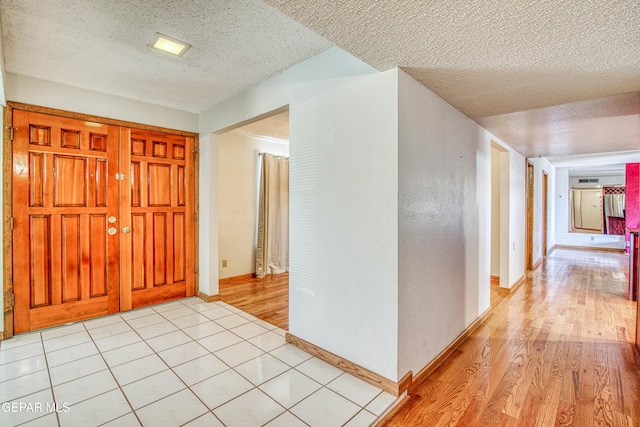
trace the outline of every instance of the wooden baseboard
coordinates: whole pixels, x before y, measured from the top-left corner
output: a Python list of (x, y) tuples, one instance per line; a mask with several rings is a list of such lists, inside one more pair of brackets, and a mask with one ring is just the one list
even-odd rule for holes
[(556, 249), (556, 245), (553, 245), (549, 250), (548, 248), (547, 255), (547, 256), (551, 254)]
[(218, 301), (221, 299), (220, 294), (210, 295), (205, 294), (202, 292), (198, 292), (198, 297), (206, 302), (211, 302)]
[(509, 290), (510, 293), (513, 293), (518, 290), (519, 287), (525, 282), (526, 278), (526, 274), (523, 274)]
[(409, 388), (409, 393), (413, 393), (419, 385), (427, 379), (446, 359), (452, 355), (454, 351), (458, 349), (463, 342), (471, 335), (488, 319), (492, 312), (492, 308), (489, 308), (460, 334), (456, 339), (428, 364), (417, 373), (412, 382)]
[(246, 283), (247, 281), (256, 277), (255, 273), (250, 273), (248, 274), (219, 279), (219, 285), (233, 285), (241, 283)]
[(287, 342), (316, 357), (356, 377), (396, 396), (399, 396), (407, 390), (412, 380), (412, 372), (408, 373), (397, 383), (356, 364), (304, 340), (289, 333), (285, 336)]
[(531, 270), (532, 271), (534, 270), (541, 265), (544, 259), (544, 256), (542, 256), (533, 266)]
[(562, 249), (580, 250), (589, 251), (599, 251), (610, 252), (623, 253), (625, 252), (624, 248), (618, 249), (620, 248), (604, 248), (596, 247), (582, 246), (560, 245), (555, 245), (555, 248)]
[(387, 413), (372, 426), (376, 427), (384, 427), (400, 410), (408, 401), (410, 397), (408, 394)]

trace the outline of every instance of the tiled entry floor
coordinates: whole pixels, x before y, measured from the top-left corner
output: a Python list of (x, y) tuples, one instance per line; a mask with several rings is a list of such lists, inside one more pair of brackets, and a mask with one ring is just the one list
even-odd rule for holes
[(0, 342), (0, 425), (55, 426), (212, 426), (369, 426), (395, 402), (396, 398), (286, 343), (284, 337), (286, 332), (222, 302), (206, 303), (196, 297), (22, 335)]

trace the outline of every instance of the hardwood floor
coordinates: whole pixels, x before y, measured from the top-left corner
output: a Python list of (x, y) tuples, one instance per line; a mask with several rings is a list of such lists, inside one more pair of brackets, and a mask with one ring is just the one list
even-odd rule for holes
[[(410, 395), (409, 400), (386, 426), (473, 426), (477, 427), (512, 426), (640, 426), (640, 358), (632, 347), (635, 336), (635, 303), (626, 299), (628, 260), (626, 255), (609, 252), (582, 251), (557, 249), (528, 276), (524, 284), (513, 293), (492, 286), (492, 315), (450, 358)], [(222, 300), (283, 328), (288, 329), (288, 274), (220, 286)]]
[(501, 290), (492, 289), (493, 314), (485, 324), (472, 336), (429, 378), (412, 393), (406, 405), (388, 422), (387, 426), (630, 426), (640, 424), (640, 359), (633, 349), (635, 330), (635, 304), (625, 299), (627, 257), (621, 253), (557, 250), (531, 274), (521, 288), (511, 295)]
[(240, 278), (240, 280), (221, 280), (219, 288), (221, 300), (276, 326), (288, 331), (288, 303), (289, 299), (288, 286), (288, 273), (269, 275), (261, 279), (254, 278)]

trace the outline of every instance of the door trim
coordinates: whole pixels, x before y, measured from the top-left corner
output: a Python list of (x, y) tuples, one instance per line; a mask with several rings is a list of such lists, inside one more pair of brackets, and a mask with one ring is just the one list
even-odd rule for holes
[(13, 271), (11, 218), (12, 214), (12, 195), (13, 144), (11, 140), (11, 130), (13, 126), (13, 110), (20, 110), (106, 124), (123, 127), (127, 127), (194, 138), (194, 211), (197, 215), (194, 224), (194, 286), (198, 289), (199, 269), (199, 173), (199, 158), (197, 154), (199, 150), (199, 142), (197, 133), (165, 128), (91, 115), (22, 103), (12, 101), (7, 101), (4, 111), (3, 146), (3, 168), (2, 172), (3, 180), (3, 204), (2, 208), (3, 216), (2, 226), (3, 242), (3, 261), (4, 331), (0, 339), (7, 339), (13, 337), (14, 324), (12, 300), (13, 288)]

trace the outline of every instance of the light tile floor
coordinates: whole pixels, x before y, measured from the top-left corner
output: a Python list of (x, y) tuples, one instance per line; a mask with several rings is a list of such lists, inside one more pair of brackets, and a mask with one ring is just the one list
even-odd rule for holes
[(396, 402), (396, 398), (286, 343), (284, 331), (222, 302), (206, 303), (195, 297), (164, 304), (17, 336), (12, 339), (0, 342), (0, 425), (49, 426), (228, 426), (232, 427), (281, 426), (370, 426)]

